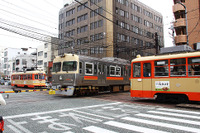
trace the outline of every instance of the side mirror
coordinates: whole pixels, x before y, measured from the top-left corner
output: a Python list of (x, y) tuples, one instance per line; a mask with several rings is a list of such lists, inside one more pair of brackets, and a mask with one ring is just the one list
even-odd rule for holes
[(6, 103), (1, 93), (0, 95), (0, 105), (6, 105)]

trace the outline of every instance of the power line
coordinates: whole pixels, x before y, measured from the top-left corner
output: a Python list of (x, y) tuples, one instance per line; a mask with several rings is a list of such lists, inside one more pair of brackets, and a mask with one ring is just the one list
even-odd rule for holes
[(42, 25), (46, 27), (48, 27), (52, 28), (57, 29), (57, 28), (50, 26), (35, 20), (30, 19), (20, 15), (18, 15), (14, 13), (7, 11), (3, 9), (0, 9), (1, 10), (5, 12), (19, 17), (24, 18), (30, 21), (35, 22)]
[[(27, 12), (27, 11), (31, 14), (33, 14), (33, 12), (28, 9), (22, 7), (17, 5), (4, 0), (1, 0), (4, 2), (18, 8), (19, 9), (25, 11), (23, 12)], [(55, 19), (54, 16), (53, 18), (51, 14), (50, 16), (48, 12), (48, 17), (54, 19)], [(34, 14), (36, 13), (35, 11)], [(46, 14), (45, 16), (47, 16)], [(10, 7), (9, 6), (9, 8), (10, 8)], [(38, 14), (38, 13), (37, 12), (37, 14)], [(41, 16), (41, 13), (40, 14)], [(44, 17), (43, 18), (44, 20)], [(46, 19), (46, 18), (45, 17), (45, 19)]]
[(57, 34), (54, 34), (50, 32), (40, 29), (33, 27), (18, 23), (10, 21), (4, 19), (0, 19), (0, 22), (5, 23), (3, 24), (9, 25), (13, 27), (25, 28), (23, 29), (26, 30), (33, 30), (31, 31), (36, 32), (37, 31), (46, 33), (50, 35), (57, 36)]

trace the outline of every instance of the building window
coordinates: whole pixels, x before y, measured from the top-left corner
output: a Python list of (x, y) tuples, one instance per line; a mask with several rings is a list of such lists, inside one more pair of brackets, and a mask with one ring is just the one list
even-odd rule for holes
[(19, 65), (20, 61), (18, 58), (16, 61), (16, 65)]
[(90, 12), (90, 17), (93, 17), (98, 15), (99, 14), (103, 14), (103, 9), (104, 8), (100, 7), (99, 8), (94, 10)]
[(153, 23), (150, 22), (146, 20), (144, 20), (144, 25), (148, 27), (153, 28)]
[(48, 47), (48, 43), (46, 43), (44, 45), (46, 49)]
[(26, 65), (26, 60), (24, 59), (22, 59), (22, 65)]
[(7, 50), (5, 53), (4, 51), (4, 56), (7, 56), (8, 54)]
[(66, 26), (70, 26), (74, 24), (75, 24), (75, 19), (73, 19), (68, 21), (67, 21), (65, 26), (68, 27)]
[(44, 58), (47, 58), (47, 53), (44, 53)]
[(39, 60), (38, 63), (38, 65), (43, 65), (43, 60)]
[(75, 8), (72, 9), (68, 11), (66, 11), (66, 17), (67, 17), (75, 13)]
[(77, 28), (77, 34), (85, 32), (88, 30), (88, 26), (86, 25), (84, 26), (83, 26), (79, 28)]
[(92, 30), (103, 26), (103, 20), (101, 20), (91, 23), (90, 24), (90, 30)]
[(43, 56), (43, 51), (39, 51), (41, 52), (38, 52), (38, 56)]
[(47, 67), (47, 62), (44, 62), (44, 67)]
[(78, 12), (88, 7), (88, 2), (87, 2), (83, 4), (78, 6), (77, 8), (77, 12)]

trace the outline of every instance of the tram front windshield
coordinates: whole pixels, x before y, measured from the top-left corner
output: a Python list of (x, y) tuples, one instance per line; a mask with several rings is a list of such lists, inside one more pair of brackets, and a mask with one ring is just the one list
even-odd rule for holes
[(76, 71), (77, 69), (77, 62), (75, 61), (67, 61), (63, 62), (62, 72), (63, 71)]
[(61, 62), (56, 62), (58, 63), (53, 63), (53, 72), (59, 72), (61, 69)]

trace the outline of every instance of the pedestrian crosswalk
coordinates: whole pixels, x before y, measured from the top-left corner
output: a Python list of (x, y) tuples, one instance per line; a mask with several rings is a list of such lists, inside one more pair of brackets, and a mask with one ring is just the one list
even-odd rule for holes
[(146, 111), (134, 114), (135, 115), (126, 116), (122, 117), (119, 119), (108, 120), (101, 125), (96, 125), (85, 127), (82, 129), (87, 132), (100, 133), (114, 133), (121, 132), (123, 129), (123, 132), (137, 132), (152, 133), (156, 133), (177, 132), (187, 132), (200, 133), (200, 120), (199, 122), (200, 116), (200, 112), (196, 111), (190, 111), (174, 109), (160, 108), (156, 108), (158, 109)]

